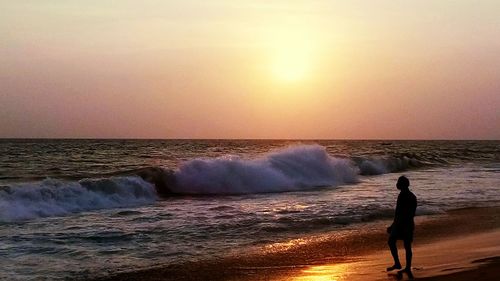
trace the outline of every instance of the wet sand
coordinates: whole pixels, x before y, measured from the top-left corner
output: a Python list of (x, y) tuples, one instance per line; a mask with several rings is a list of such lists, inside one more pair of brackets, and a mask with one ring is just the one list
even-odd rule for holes
[[(486, 270), (490, 262), (494, 264), (500, 254), (500, 247), (498, 237), (500, 237), (500, 229), (478, 234), (473, 234), (432, 243), (420, 245), (414, 248), (413, 273), (416, 278), (426, 280), (425, 277), (435, 277), (430, 280), (442, 280), (443, 276), (453, 274), (457, 276), (460, 271), (474, 272)], [(409, 279), (406, 275), (398, 276), (396, 271), (388, 273), (383, 269), (393, 262), (388, 252), (377, 251), (376, 253), (355, 257), (349, 262), (326, 264), (308, 267), (271, 280), (292, 280), (296, 281), (317, 280), (350, 280), (355, 281), (368, 280)], [(404, 266), (404, 253), (400, 253), (401, 258)]]
[[(386, 221), (354, 226), (355, 228), (332, 232), (322, 235), (305, 237), (246, 251), (245, 254), (233, 255), (226, 258), (170, 265), (163, 267), (126, 272), (95, 280), (244, 280), (248, 281), (275, 280), (317, 281), (322, 280), (395, 280), (397, 276), (387, 274), (384, 269), (392, 263), (386, 243), (385, 227), (391, 222)], [(481, 280), (498, 280), (500, 276), (498, 270), (500, 251), (500, 213), (500, 207), (472, 208), (456, 210), (440, 215), (417, 217), (414, 247), (414, 276), (420, 280), (469, 280), (475, 276), (481, 276)], [(404, 251), (400, 245), (400, 258), (404, 265)]]
[(480, 280), (491, 281), (500, 279), (500, 257), (493, 257), (474, 261), (473, 263), (479, 264), (477, 266), (467, 270), (449, 274), (432, 277), (424, 278), (419, 278), (419, 280), (426, 281), (463, 281)]

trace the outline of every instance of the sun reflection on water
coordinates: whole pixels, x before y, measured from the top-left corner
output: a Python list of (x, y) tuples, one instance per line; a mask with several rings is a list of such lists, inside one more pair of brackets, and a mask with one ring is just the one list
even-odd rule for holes
[(275, 243), (268, 245), (265, 246), (265, 250), (268, 252), (280, 252), (284, 251), (289, 250), (292, 248), (307, 244), (309, 240), (301, 238), (297, 239), (293, 239), (286, 242), (281, 242)]

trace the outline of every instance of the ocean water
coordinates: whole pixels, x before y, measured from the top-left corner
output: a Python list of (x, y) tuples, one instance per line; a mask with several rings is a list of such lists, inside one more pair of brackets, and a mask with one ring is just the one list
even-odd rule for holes
[[(361, 141), (175, 140), (0, 140), (0, 280), (54, 280), (103, 276), (111, 273), (193, 260), (212, 258), (305, 236), (333, 232), (343, 229), (361, 227), (362, 223), (391, 218), (397, 194), (395, 182), (402, 173), (411, 180), (411, 189), (418, 197), (417, 215), (437, 214), (450, 209), (474, 206), (500, 206), (500, 141)], [(165, 183), (167, 189), (158, 190), (158, 182), (148, 175)]]

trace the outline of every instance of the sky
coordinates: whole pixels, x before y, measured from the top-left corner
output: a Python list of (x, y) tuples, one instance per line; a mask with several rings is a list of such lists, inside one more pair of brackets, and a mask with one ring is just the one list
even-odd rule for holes
[(184, 1), (34, 0), (12, 1), (0, 0), (0, 138), (194, 138), (299, 139), (500, 139), (500, 1), (468, 0), (366, 1), (292, 1), (240, 1), (236, 0)]

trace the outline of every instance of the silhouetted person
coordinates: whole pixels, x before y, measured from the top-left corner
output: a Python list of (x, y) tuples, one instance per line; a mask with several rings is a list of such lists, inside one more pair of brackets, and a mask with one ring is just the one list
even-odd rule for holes
[(396, 244), (397, 240), (403, 240), (406, 253), (406, 264), (405, 269), (398, 271), (398, 275), (400, 276), (405, 272), (412, 280), (413, 276), (411, 270), (412, 253), (411, 244), (413, 240), (414, 224), (414, 218), (417, 205), (417, 201), (416, 197), (409, 189), (409, 179), (402, 175), (398, 180), (396, 186), (400, 191), (397, 201), (394, 220), (391, 226), (386, 229), (389, 234), (388, 242), (394, 262), (393, 266), (387, 268), (387, 271), (391, 271), (395, 269), (401, 269), (402, 267), (399, 260), (397, 246)]

